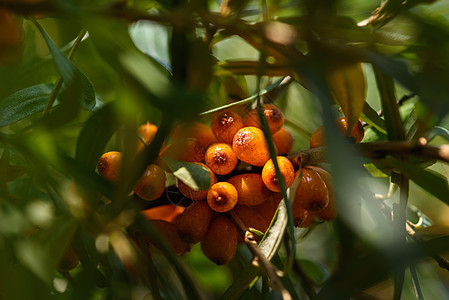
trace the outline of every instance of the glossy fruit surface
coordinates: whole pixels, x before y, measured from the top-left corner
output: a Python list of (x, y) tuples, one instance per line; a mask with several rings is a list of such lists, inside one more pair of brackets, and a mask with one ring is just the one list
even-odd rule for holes
[(264, 135), (261, 129), (254, 127), (244, 127), (238, 131), (235, 135), (232, 143), (232, 147), (237, 157), (242, 161), (248, 164), (262, 167), (270, 158), (270, 154), (268, 149), (268, 145)]
[(294, 141), (293, 137), (290, 131), (284, 127), (283, 127), (272, 136), (273, 140), (274, 143), (277, 149), (279, 154), (289, 154), (293, 147)]
[(231, 184), (227, 182), (218, 182), (212, 186), (209, 190), (207, 194), (207, 203), (211, 209), (217, 212), (225, 212), (231, 210), (237, 203), (238, 198), (238, 194), (236, 188)]
[[(274, 192), (280, 192), (281, 190), (278, 179), (277, 180), (275, 167), (273, 162), (270, 158), (264, 166), (262, 172), (262, 177), (263, 181), (267, 187), (269, 189)], [(284, 178), (285, 188), (288, 188), (293, 182), (295, 175), (294, 168), (290, 160), (285, 157), (281, 156), (277, 156), (276, 158), (279, 168), (282, 177)]]
[[(277, 132), (283, 125), (284, 121), (284, 116), (281, 110), (276, 106), (272, 104), (264, 104), (262, 108), (264, 114), (271, 132), (273, 134)], [(257, 109), (251, 109), (246, 115), (244, 119), (245, 126), (250, 126), (254, 127), (261, 128), (260, 118), (258, 114)]]
[[(195, 190), (193, 189), (183, 182), (181, 180), (177, 179), (177, 186), (179, 190), (183, 195), (184, 196), (194, 201), (198, 201), (206, 199), (208, 190)], [(210, 168), (206, 165), (202, 163), (197, 163), (194, 163), (200, 165), (206, 169), (209, 170), (209, 175), (211, 179), (210, 183), (210, 187), (211, 186), (217, 182), (217, 179), (215, 175)]]
[(153, 164), (149, 164), (146, 169), (134, 187), (134, 191), (136, 195), (145, 200), (150, 201), (156, 199), (160, 197), (164, 191), (165, 187), (165, 182), (166, 178), (165, 173), (159, 165)]
[(213, 132), (218, 140), (226, 143), (231, 144), (235, 135), (237, 131), (244, 127), (244, 123), (242, 118), (235, 112), (231, 110), (223, 110), (216, 113), (213, 118), (211, 122), (211, 127)]
[(119, 179), (120, 171), (120, 167), (122, 159), (122, 155), (121, 152), (115, 151), (110, 151), (105, 153), (101, 156), (97, 165), (97, 169), (99, 174), (104, 178), (110, 182), (114, 183), (118, 183)]
[(149, 145), (154, 138), (158, 129), (157, 125), (152, 124), (148, 122), (138, 127), (137, 131), (138, 137), (137, 145), (136, 150), (138, 152), (142, 151), (145, 147)]
[(318, 173), (312, 169), (303, 166), (302, 171), (302, 175), (299, 187), (297, 191), (296, 197), (293, 204), (293, 211), (298, 207), (314, 213), (323, 210), (328, 206), (329, 202), (329, 192), (327, 187), (324, 181)]
[(264, 185), (261, 175), (256, 173), (246, 173), (242, 174), (236, 175), (226, 181), (230, 183), (236, 188), (238, 195), (238, 204), (243, 205), (257, 205), (262, 203), (267, 200), (271, 198), (271, 193), (269, 189)]
[(268, 224), (270, 224), (275, 213), (282, 199), (282, 196), (278, 195), (281, 193), (272, 193), (272, 197), (264, 202), (258, 205), (252, 207), (257, 213), (263, 217)]
[[(253, 228), (263, 233), (265, 233), (268, 228), (269, 224), (252, 206), (238, 205), (233, 210), (244, 224), (247, 231), (249, 228)], [(243, 240), (239, 238), (240, 241), (244, 241)]]
[(205, 236), (201, 241), (201, 248), (205, 256), (209, 258), (213, 262), (218, 265), (223, 265), (229, 263), (236, 253), (238, 242), (238, 235), (237, 230), (231, 221), (226, 216), (218, 216), (217, 218), (213, 219)]
[(178, 231), (182, 240), (188, 243), (196, 243), (200, 241), (205, 235), (210, 225), (211, 219), (212, 221), (213, 212), (209, 206), (206, 201), (198, 201), (200, 202), (195, 202), (188, 206), (181, 215), (177, 218), (176, 224)]
[(221, 175), (225, 175), (229, 173), (234, 170), (238, 163), (238, 159), (236, 155), (233, 150), (231, 145), (224, 143), (215, 143), (210, 146), (206, 149), (205, 159), (206, 165), (208, 165), (215, 174)]

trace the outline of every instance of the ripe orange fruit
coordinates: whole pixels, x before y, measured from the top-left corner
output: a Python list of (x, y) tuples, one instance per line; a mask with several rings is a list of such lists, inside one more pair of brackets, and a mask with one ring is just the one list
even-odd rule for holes
[(115, 151), (110, 151), (105, 153), (101, 156), (97, 165), (97, 169), (99, 174), (104, 178), (110, 182), (114, 183), (118, 183), (119, 179), (121, 162), (122, 160), (122, 156), (121, 152)]
[(154, 138), (158, 129), (159, 128), (155, 125), (154, 125), (149, 122), (146, 123), (138, 127), (137, 131), (138, 137), (136, 149), (137, 153), (138, 152), (142, 151), (145, 147), (149, 145)]
[(218, 265), (223, 265), (229, 263), (236, 253), (238, 241), (238, 233), (232, 222), (226, 216), (218, 216), (217, 218), (213, 219), (205, 236), (201, 240), (201, 248), (205, 256), (209, 258), (213, 262)]
[(218, 182), (212, 186), (209, 190), (207, 194), (207, 203), (211, 209), (217, 212), (225, 212), (231, 210), (237, 203), (238, 198), (238, 194), (236, 188), (231, 184), (227, 182)]
[(264, 202), (258, 205), (252, 207), (257, 213), (263, 217), (268, 224), (270, 224), (275, 213), (278, 207), (281, 200), (282, 200), (282, 196), (280, 196), (280, 193), (273, 193), (272, 197)]
[(317, 172), (312, 169), (307, 167), (302, 167), (302, 175), (299, 187), (297, 191), (296, 197), (293, 204), (293, 211), (298, 207), (314, 213), (323, 210), (328, 206), (329, 202), (329, 192), (324, 180), (322, 178)]
[(271, 193), (269, 189), (264, 185), (261, 175), (256, 173), (246, 173), (242, 174), (236, 175), (226, 181), (230, 183), (236, 188), (238, 195), (238, 205), (257, 205), (262, 203), (267, 200), (271, 198)]
[[(269, 189), (274, 192), (279, 192), (281, 191), (278, 180), (276, 176), (276, 173), (273, 161), (270, 158), (264, 166), (262, 172), (262, 177), (263, 181), (267, 187)], [(287, 188), (292, 184), (295, 176), (294, 168), (290, 160), (285, 157), (281, 156), (276, 157), (280, 172), (284, 180), (285, 186)]]
[[(175, 254), (180, 255), (184, 254), (190, 251), (190, 245), (182, 240), (178, 232), (175, 224), (161, 220), (152, 220), (151, 222), (156, 228), (160, 233), (163, 238), (164, 238), (168, 245)], [(149, 240), (154, 246), (154, 242), (150, 236)]]
[(134, 191), (136, 195), (145, 200), (150, 201), (156, 199), (160, 197), (164, 191), (165, 187), (165, 182), (166, 178), (165, 173), (162, 168), (155, 164), (149, 164), (146, 169), (135, 185), (134, 187)]
[(185, 208), (181, 206), (170, 204), (166, 204), (168, 205), (163, 205), (144, 210), (141, 213), (149, 220), (163, 220), (168, 222), (172, 222), (183, 212)]
[[(276, 133), (283, 125), (284, 121), (284, 115), (278, 107), (273, 104), (264, 104), (262, 108), (263, 112), (268, 123), (269, 128), (272, 134)], [(244, 121), (245, 125), (253, 127), (261, 128), (260, 118), (258, 114), (257, 109), (251, 109), (245, 116)]]
[(235, 135), (237, 131), (244, 127), (244, 123), (242, 118), (235, 112), (231, 110), (223, 110), (217, 112), (214, 116), (211, 122), (211, 127), (213, 132), (218, 140), (226, 143), (231, 144)]
[[(310, 141), (310, 148), (320, 147), (325, 145), (325, 133), (324, 126), (320, 126), (312, 135)], [(364, 129), (362, 123), (358, 120), (355, 125), (349, 134), (350, 137), (354, 138), (355, 142), (358, 143), (363, 139), (364, 135)], [(341, 117), (335, 120), (335, 124), (342, 134), (347, 134), (348, 130), (348, 126), (345, 117)]]
[(172, 133), (172, 140), (178, 140), (184, 138), (194, 138), (198, 140), (201, 145), (206, 148), (213, 143), (218, 141), (213, 132), (212, 131), (211, 127), (203, 123), (199, 122), (192, 122), (190, 123), (184, 123), (177, 125), (174, 129)]
[(328, 190), (329, 196), (329, 203), (327, 207), (323, 210), (316, 213), (314, 214), (318, 217), (323, 220), (328, 221), (335, 219), (337, 215), (337, 208), (335, 202), (335, 196), (333, 192), (333, 187), (331, 175), (325, 170), (322, 168), (314, 166), (308, 166), (308, 168), (312, 169), (318, 173), (324, 181)]
[(248, 164), (256, 166), (263, 166), (270, 158), (270, 154), (268, 149), (268, 145), (264, 135), (261, 129), (254, 127), (244, 127), (238, 131), (235, 135), (232, 143), (232, 147), (237, 157), (242, 161)]
[(207, 148), (205, 156), (205, 160), (206, 164), (210, 167), (213, 172), (219, 175), (224, 175), (228, 174), (236, 168), (238, 161), (238, 159), (236, 155), (233, 150), (231, 145), (224, 143), (215, 143)]
[[(252, 206), (238, 205), (233, 209), (233, 210), (244, 224), (247, 231), (249, 228), (253, 228), (262, 232), (263, 233), (265, 233), (268, 228), (269, 224), (256, 210), (254, 210)], [(243, 242), (243, 240), (239, 235), (239, 241)]]
[[(183, 182), (181, 180), (177, 179), (177, 186), (180, 192), (186, 197), (194, 201), (198, 201), (206, 199), (208, 190), (195, 190), (193, 189)], [(209, 174), (211, 179), (210, 186), (211, 186), (217, 182), (217, 179), (215, 175), (209, 167), (201, 163), (197, 163), (194, 163), (200, 165), (206, 169), (209, 170)]]
[(294, 141), (293, 137), (290, 131), (284, 127), (283, 126), (280, 130), (273, 134), (272, 138), (275, 145), (277, 149), (279, 154), (289, 154), (292, 149), (294, 142)]
[(193, 203), (187, 207), (181, 215), (177, 218), (176, 224), (178, 231), (182, 240), (188, 243), (197, 243), (205, 236), (208, 229), (213, 216), (213, 211), (209, 206), (206, 201), (199, 201)]
[[(196, 138), (186, 138), (175, 141), (164, 148), (160, 153), (160, 157), (166, 157), (178, 160), (189, 162), (199, 162), (203, 161), (205, 153), (205, 149)], [(162, 159), (158, 159), (158, 164), (166, 171), (171, 173), (172, 171), (170, 169)]]
[(294, 226), (297, 227), (306, 227), (310, 226), (311, 223), (313, 218), (313, 213), (304, 209), (300, 206), (298, 205), (294, 205), (292, 211), (294, 222)]

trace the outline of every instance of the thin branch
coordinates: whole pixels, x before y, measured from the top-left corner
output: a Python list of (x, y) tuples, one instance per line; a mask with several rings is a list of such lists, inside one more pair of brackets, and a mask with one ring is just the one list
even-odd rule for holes
[(231, 210), (229, 213), (239, 233), (244, 239), (244, 241), (253, 256), (253, 264), (259, 266), (263, 269), (269, 280), (272, 288), (277, 289), (281, 293), (283, 300), (291, 300), (292, 298), (290, 294), (286, 288), (285, 288), (280, 279), (280, 275), (281, 271), (274, 266), (266, 257), (258, 246), (257, 242), (255, 241), (251, 232), (247, 231), (246, 227), (236, 213)]

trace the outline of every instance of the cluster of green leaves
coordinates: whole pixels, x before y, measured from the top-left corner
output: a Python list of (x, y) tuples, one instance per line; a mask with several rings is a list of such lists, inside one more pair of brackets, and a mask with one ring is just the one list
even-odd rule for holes
[[(0, 67), (0, 193), (0, 299), (91, 299), (100, 297), (134, 299), (201, 299), (208, 293), (228, 299), (276, 296), (279, 290), (271, 288), (267, 272), (251, 263), (251, 256), (243, 245), (228, 267), (213, 267), (195, 246), (184, 258), (175, 257), (160, 235), (129, 200), (128, 194), (148, 163), (155, 161), (174, 124), (199, 119), (207, 121), (216, 110), (273, 101), (285, 111), (286, 125), (295, 137), (295, 150), (307, 150), (311, 132), (323, 123), (327, 133), (327, 162), (333, 177), (339, 216), (335, 222), (315, 225), (305, 230), (293, 229), (290, 205), (295, 188), (284, 191), (284, 200), (259, 246), (263, 255), (286, 274), (280, 281), (292, 298), (340, 299), (362, 294), (382, 293), (381, 287), (366, 290), (380, 282), (391, 282), (389, 291), (397, 300), (415, 290), (418, 298), (449, 297), (429, 260), (449, 251), (446, 225), (438, 214), (449, 210), (448, 165), (435, 160), (448, 161), (447, 151), (430, 157), (421, 152), (388, 153), (388, 149), (399, 142), (412, 145), (425, 136), (432, 146), (439, 147), (449, 140), (449, 91), (446, 82), (449, 72), (449, 5), (444, 2), (387, 0), (380, 4), (362, 0), (352, 1), (222, 1), (221, 5), (215, 1), (72, 1), (55, 0), (38, 3), (0, 3), (0, 8), (7, 9), (23, 18), (24, 42), (23, 58), (17, 63)], [(359, 118), (366, 123), (364, 142), (384, 142), (386, 150), (377, 156), (362, 157), (355, 146), (339, 135), (333, 121), (342, 112), (351, 127)], [(95, 172), (97, 160), (107, 150), (123, 151), (122, 182), (114, 187)], [(433, 218), (434, 227), (423, 228), (423, 238), (409, 243), (405, 237), (406, 209), (411, 202)], [(175, 176), (197, 189), (208, 182), (203, 169), (178, 161), (166, 159)], [(123, 230), (131, 225), (139, 227), (162, 251), (155, 251), (153, 259), (143, 255)], [(135, 157), (136, 128), (147, 120), (159, 126), (156, 137), (140, 156)], [(70, 243), (82, 262), (74, 271), (56, 273), (57, 264)], [(390, 181), (400, 189), (382, 202), (377, 194), (385, 194)], [(146, 271), (132, 273), (127, 262), (137, 260)], [(36, 21), (31, 16), (37, 11), (46, 16)], [(271, 147), (271, 137), (265, 123), (264, 130)]]

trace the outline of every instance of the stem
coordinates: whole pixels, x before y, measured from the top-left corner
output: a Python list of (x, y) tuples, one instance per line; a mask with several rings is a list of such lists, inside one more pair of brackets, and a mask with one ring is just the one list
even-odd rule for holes
[[(43, 117), (45, 117), (49, 112), (51, 108), (56, 100), (57, 94), (59, 93), (61, 86), (62, 88), (63, 79), (60, 75), (56, 82), (48, 101), (43, 113)], [(80, 44), (84, 37), (87, 32), (87, 30), (86, 29), (82, 29), (75, 40), (71, 49), (68, 55), (68, 60), (72, 60), (74, 56), (80, 45)], [(35, 19), (30, 18), (30, 20), (34, 23), (36, 23)]]
[(412, 263), (410, 266), (410, 271), (414, 288), (415, 290), (416, 298), (419, 300), (424, 300), (424, 298), (420, 285), (418, 275), (416, 271), (416, 267), (415, 264)]

